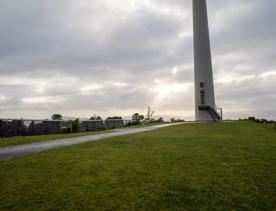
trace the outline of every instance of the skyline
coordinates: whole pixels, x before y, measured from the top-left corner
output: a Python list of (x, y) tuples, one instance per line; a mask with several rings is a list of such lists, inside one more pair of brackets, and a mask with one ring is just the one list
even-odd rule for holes
[[(175, 116), (190, 120), (194, 120), (193, 50), (192, 23), (192, 1), (161, 1), (153, 0), (145, 1), (130, 0), (109, 2), (105, 0), (94, 2), (86, 0), (76, 1), (54, 1), (40, 2), (29, 0), (21, 4), (13, 1), (1, 0), (0, 13), (1, 43), (0, 56), (0, 118), (49, 118), (54, 113), (60, 113), (65, 116), (87, 117), (96, 114), (104, 117), (114, 115), (131, 116), (134, 112), (146, 113), (146, 108), (149, 104), (158, 116)], [(225, 2), (209, 0), (208, 9), (215, 89), (217, 105), (223, 108), (225, 118), (242, 118), (253, 116), (270, 119), (276, 119), (276, 53), (275, 44), (276, 40), (275, 15), (276, 2), (271, 0), (264, 1), (258, 0), (246, 1), (234, 0)]]

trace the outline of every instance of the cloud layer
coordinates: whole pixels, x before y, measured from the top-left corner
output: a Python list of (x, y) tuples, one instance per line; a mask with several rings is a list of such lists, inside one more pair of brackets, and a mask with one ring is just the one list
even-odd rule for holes
[[(57, 112), (67, 116), (88, 117), (96, 113), (103, 116), (114, 115), (130, 116), (135, 111), (145, 113), (146, 106), (151, 105), (158, 115), (182, 117), (188, 119), (194, 119), (193, 78), (192, 15), (191, 1), (169, 0), (116, 0), (112, 1), (102, 0), (98, 1), (80, 0), (43, 1), (27, 0), (23, 2), (0, 0), (0, 27), (1, 31), (0, 44), (0, 117), (46, 118)], [(276, 52), (275, 45), (276, 39), (275, 14), (276, 2), (272, 0), (263, 1), (259, 0), (233, 0), (229, 1), (209, 0), (208, 5), (217, 104), (224, 108), (225, 118), (237, 118), (253, 115), (276, 120)]]

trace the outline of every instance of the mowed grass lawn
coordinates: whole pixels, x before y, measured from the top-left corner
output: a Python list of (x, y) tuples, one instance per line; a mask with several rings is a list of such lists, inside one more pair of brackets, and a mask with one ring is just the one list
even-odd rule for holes
[(38, 142), (52, 140), (59, 139), (76, 137), (85, 136), (103, 133), (109, 132), (113, 132), (111, 130), (107, 131), (89, 132), (78, 133), (62, 134), (56, 134), (44, 135), (26, 136), (19, 136), (3, 138), (0, 138), (0, 147), (12, 146), (16, 145), (33, 143)]
[(235, 122), (232, 123), (185, 124), (127, 136), (119, 137), (52, 150), (40, 153), (12, 159), (0, 160), (0, 177), (1, 183), (0, 210), (70, 210), (74, 209), (87, 210), (230, 210), (276, 210), (276, 131), (258, 124), (245, 122)]
[[(104, 133), (113, 132), (113, 130), (102, 130), (104, 131), (85, 132), (78, 133), (62, 134), (39, 135), (29, 136), (18, 136), (2, 138), (0, 136), (0, 147), (14, 146), (15, 145), (27, 144), (44, 141), (59, 139), (70, 138), (76, 137), (93, 135), (98, 134)], [(153, 124), (140, 125), (128, 127), (126, 128), (135, 128), (148, 127), (153, 126), (160, 125), (160, 123), (157, 123)]]

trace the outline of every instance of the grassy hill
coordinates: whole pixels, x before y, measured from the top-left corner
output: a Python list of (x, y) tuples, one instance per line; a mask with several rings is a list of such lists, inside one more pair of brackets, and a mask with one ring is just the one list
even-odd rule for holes
[(93, 135), (102, 133), (111, 132), (111, 130), (106, 130), (108, 131), (87, 132), (78, 133), (62, 134), (56, 134), (42, 135), (24, 136), (16, 136), (12, 137), (0, 138), (0, 147), (5, 147), (10, 146), (27, 144), (44, 141), (60, 139), (77, 137)]
[(271, 210), (276, 209), (276, 131), (262, 125), (242, 121), (231, 123), (190, 124), (179, 125), (148, 132), (121, 137), (112, 138), (96, 142), (87, 143), (12, 159), (0, 160), (0, 210), (56, 210), (61, 209), (68, 210), (72, 209), (113, 210), (184, 210)]

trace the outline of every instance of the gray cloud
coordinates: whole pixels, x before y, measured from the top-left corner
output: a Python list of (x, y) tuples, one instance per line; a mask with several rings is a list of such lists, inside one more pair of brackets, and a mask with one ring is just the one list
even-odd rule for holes
[[(94, 113), (105, 115), (117, 114), (127, 116), (136, 111), (145, 112), (147, 105), (152, 105), (159, 115), (180, 116), (190, 119), (193, 115), (193, 60), (191, 3), (178, 0), (124, 1), (91, 1), (87, 0), (75, 1), (44, 1), (26, 0), (22, 2), (0, 0), (0, 27), (1, 31), (0, 46), (0, 117), (30, 117), (47, 118), (51, 113), (59, 112), (69, 116), (88, 116)], [(210, 0), (208, 3), (210, 28), (214, 66), (215, 85), (218, 105), (223, 107), (227, 118), (244, 117), (248, 115), (257, 115), (269, 118), (276, 118), (275, 108), (276, 104), (276, 83), (275, 16), (276, 3), (272, 0), (263, 1), (259, 0), (238, 0), (226, 1)]]

